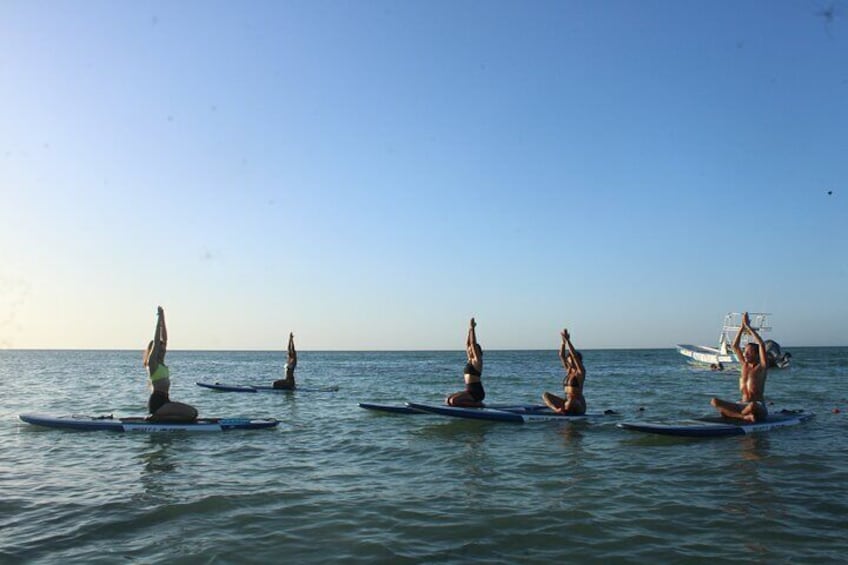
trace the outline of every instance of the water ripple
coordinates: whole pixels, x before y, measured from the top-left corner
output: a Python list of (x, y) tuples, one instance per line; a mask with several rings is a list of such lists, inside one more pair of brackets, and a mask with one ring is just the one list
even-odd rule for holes
[[(613, 425), (622, 419), (677, 419), (709, 413), (709, 396), (735, 394), (735, 376), (696, 369), (680, 360), (674, 351), (587, 351), (589, 409), (615, 408), (622, 414), (606, 423), (513, 425), (445, 420), (429, 416), (381, 416), (356, 408), (356, 402), (442, 401), (445, 393), (460, 388), (463, 353), (303, 353), (298, 380), (308, 386), (341, 385), (338, 394), (216, 394), (192, 385), (195, 380), (269, 382), (280, 373), (280, 353), (170, 352), (175, 398), (197, 405), (204, 415), (276, 417), (283, 423), (275, 430), (218, 434), (110, 434), (45, 430), (22, 424), (16, 416), (23, 412), (142, 414), (147, 394), (137, 352), (0, 352), (0, 377), (13, 384), (0, 402), (0, 489), (0, 561), (115, 563), (183, 560), (198, 563), (343, 561), (357, 563), (547, 563), (553, 560), (588, 562), (842, 562), (847, 549), (842, 527), (848, 510), (848, 468), (842, 463), (848, 416), (830, 410), (848, 399), (848, 349), (793, 350), (795, 368), (769, 376), (769, 396), (776, 406), (801, 407), (818, 415), (810, 424), (762, 435), (709, 440), (662, 438), (624, 432)], [(557, 390), (561, 376), (554, 352), (490, 352), (487, 356), (487, 392), (493, 401), (537, 402), (541, 390)], [(810, 388), (803, 406), (796, 405), (799, 382)]]

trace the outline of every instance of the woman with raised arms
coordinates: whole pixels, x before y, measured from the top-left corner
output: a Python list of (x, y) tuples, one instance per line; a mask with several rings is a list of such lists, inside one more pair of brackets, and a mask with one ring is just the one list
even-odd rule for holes
[(285, 372), (285, 378), (273, 381), (273, 388), (278, 389), (291, 390), (295, 390), (295, 380), (294, 373), (297, 363), (297, 354), (295, 348), (293, 334), (294, 333), (290, 332), (287, 350), (288, 357), (287, 362), (284, 368)]
[(585, 379), (585, 369), (582, 359), (582, 354), (576, 350), (570, 340), (570, 336), (566, 328), (561, 331), (562, 342), (558, 353), (566, 373), (563, 382), (565, 398), (561, 398), (548, 392), (543, 392), (542, 399), (545, 404), (555, 412), (567, 415), (583, 415), (586, 411), (586, 402), (582, 392)]
[(481, 380), (483, 365), (483, 350), (477, 342), (476, 333), (476, 321), (472, 316), (469, 326), (466, 343), (467, 362), (464, 369), (465, 390), (450, 395), (446, 399), (446, 404), (451, 406), (472, 407), (482, 407), (485, 394)]
[(167, 332), (163, 307), (159, 306), (157, 310), (157, 320), (154, 338), (148, 345), (143, 358), (143, 365), (147, 368), (152, 391), (148, 401), (149, 421), (190, 422), (197, 419), (198, 413), (195, 408), (187, 404), (171, 401), (169, 396), (170, 382), (170, 374), (169, 369), (164, 362), (167, 345)]

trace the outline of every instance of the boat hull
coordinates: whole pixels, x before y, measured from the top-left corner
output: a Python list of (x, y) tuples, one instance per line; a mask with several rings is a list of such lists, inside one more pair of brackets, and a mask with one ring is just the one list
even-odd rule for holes
[(713, 364), (717, 363), (728, 364), (733, 364), (738, 362), (735, 355), (731, 353), (723, 354), (717, 349), (705, 346), (701, 346), (685, 344), (681, 344), (677, 346), (679, 353), (696, 361), (707, 364)]

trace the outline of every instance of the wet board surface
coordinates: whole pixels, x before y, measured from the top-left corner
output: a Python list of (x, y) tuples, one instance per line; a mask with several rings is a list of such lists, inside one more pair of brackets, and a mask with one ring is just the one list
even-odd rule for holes
[(482, 408), (471, 408), (437, 405), (430, 405), (414, 403), (407, 403), (408, 407), (421, 412), (455, 418), (518, 423), (524, 423), (554, 421), (566, 422), (571, 421), (585, 421), (604, 417), (604, 414), (586, 414), (578, 416), (565, 415), (556, 413), (545, 406), (535, 405), (493, 405)]
[(370, 411), (398, 414), (423, 414), (423, 412), (414, 409), (407, 406), (379, 404), (371, 403), (358, 403), (359, 407)]
[(123, 432), (149, 432), (172, 431), (205, 432), (237, 430), (251, 430), (277, 427), (279, 421), (275, 419), (259, 418), (255, 419), (247, 418), (205, 418), (190, 422), (150, 422), (143, 417), (119, 418), (78, 415), (55, 416), (44, 414), (29, 413), (18, 416), (23, 421), (33, 425), (58, 429), (67, 429), (85, 431), (96, 431), (101, 430)]
[[(396, 414), (424, 414), (428, 412), (413, 407), (413, 405), (418, 406), (432, 406), (430, 405), (411, 403), (407, 403), (404, 405), (394, 405), (374, 403), (358, 403), (359, 407), (376, 412), (382, 412)], [(530, 413), (534, 411), (550, 411), (545, 405), (501, 404), (486, 405), (486, 409), (508, 410), (513, 411)]]

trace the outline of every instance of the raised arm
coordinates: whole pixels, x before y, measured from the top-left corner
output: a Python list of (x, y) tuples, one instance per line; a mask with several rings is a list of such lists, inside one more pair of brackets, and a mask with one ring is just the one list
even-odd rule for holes
[(162, 343), (163, 349), (167, 346), (167, 340), (168, 342), (164, 310), (160, 305), (157, 311), (158, 316), (158, 320), (157, 324), (159, 329), (159, 338)]
[(731, 346), (733, 351), (737, 357), (740, 363), (744, 363), (744, 359), (742, 351), (740, 346), (741, 340), (743, 333), (747, 328), (746, 320), (747, 316), (747, 312), (743, 315), (743, 319), (738, 331), (733, 341)]
[(294, 337), (292, 332), (290, 332), (288, 344), (288, 361), (289, 365), (293, 368), (297, 361), (297, 355), (294, 343)]
[(566, 371), (568, 370), (566, 344), (566, 330), (561, 331), (561, 343), (559, 351), (559, 356), (563, 366)]
[(166, 352), (167, 344), (167, 333), (163, 308), (160, 305), (157, 310), (157, 320), (151, 351), (149, 355), (149, 360), (152, 370), (155, 370), (159, 363), (163, 361)]
[(768, 362), (766, 348), (764, 341), (755, 329), (750, 326), (750, 321), (747, 311), (743, 316), (743, 325), (751, 335), (758, 345), (759, 351), (759, 356), (760, 364), (766, 367)]
[(569, 354), (576, 369), (585, 374), (585, 369), (583, 366), (582, 362), (578, 356), (574, 347), (570, 340), (570, 335), (566, 328), (561, 333), (563, 339), (564, 345), (567, 349)]
[(477, 355), (476, 324), (476, 320), (472, 317), (470, 321), (469, 327), (467, 335), (467, 339), (466, 344), (467, 354), (469, 358), (473, 363), (477, 361)]

